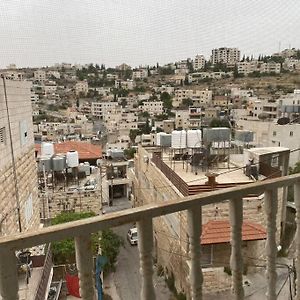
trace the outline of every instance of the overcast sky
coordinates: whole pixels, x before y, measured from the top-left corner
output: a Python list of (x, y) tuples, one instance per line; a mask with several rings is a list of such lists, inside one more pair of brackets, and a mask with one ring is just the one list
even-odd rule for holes
[(195, 56), (197, 54), (204, 54), (208, 59), (212, 48), (225, 46), (230, 47), (238, 47), (242, 53), (247, 55), (270, 54), (278, 51), (280, 42), (282, 49), (290, 47), (300, 48), (300, 0), (210, 0), (206, 1), (200, 0), (93, 0), (0, 0), (0, 68), (6, 66), (10, 63), (15, 63), (19, 66), (48, 66), (57, 62), (84, 63), (103, 63), (110, 67), (124, 62), (131, 65), (164, 63)]

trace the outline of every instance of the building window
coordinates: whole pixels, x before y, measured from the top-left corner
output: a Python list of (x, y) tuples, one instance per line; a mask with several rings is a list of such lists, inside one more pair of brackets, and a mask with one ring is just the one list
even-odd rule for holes
[(24, 120), (20, 122), (20, 138), (21, 144), (22, 146), (26, 144), (28, 140), (28, 128), (26, 120)]
[(290, 131), (290, 136), (293, 136), (293, 131)]
[(4, 127), (0, 128), (0, 145), (6, 145), (6, 129), (7, 128)]
[(276, 131), (273, 131), (273, 136), (276, 136)]

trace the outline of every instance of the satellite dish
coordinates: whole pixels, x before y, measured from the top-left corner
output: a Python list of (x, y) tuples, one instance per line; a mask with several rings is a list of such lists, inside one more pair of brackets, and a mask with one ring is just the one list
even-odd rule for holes
[(277, 124), (281, 125), (285, 125), (289, 123), (290, 123), (290, 119), (286, 117), (281, 117), (283, 118), (279, 118), (277, 122)]

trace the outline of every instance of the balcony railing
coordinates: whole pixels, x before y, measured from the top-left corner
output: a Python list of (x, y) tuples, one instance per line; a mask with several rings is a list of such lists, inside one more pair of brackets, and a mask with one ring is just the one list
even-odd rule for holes
[(296, 288), (298, 293), (295, 299), (300, 299), (300, 178), (300, 174), (277, 178), (261, 182), (256, 182), (242, 186), (224, 189), (186, 197), (179, 200), (152, 204), (96, 217), (44, 228), (34, 232), (29, 232), (1, 238), (0, 243), (0, 292), (3, 300), (13, 300), (18, 299), (18, 286), (15, 251), (19, 249), (47, 243), (67, 238), (74, 237), (76, 250), (76, 259), (80, 282), (80, 290), (82, 298), (86, 300), (94, 300), (95, 294), (93, 272), (93, 264), (91, 244), (91, 233), (127, 223), (137, 222), (139, 234), (139, 251), (142, 283), (141, 300), (155, 300), (155, 291), (153, 281), (152, 251), (153, 243), (153, 218), (181, 211), (187, 211), (188, 231), (191, 259), (190, 280), (191, 286), (190, 291), (191, 299), (197, 300), (202, 298), (202, 285), (203, 279), (201, 265), (201, 242), (200, 244), (202, 206), (229, 200), (229, 204), (231, 231), (231, 257), (230, 262), (232, 273), (233, 299), (244, 299), (242, 276), (243, 272), (242, 245), (243, 197), (249, 194), (265, 192), (265, 212), (267, 216), (267, 239), (266, 243), (267, 275), (267, 299), (272, 300), (276, 299), (276, 257), (277, 253), (276, 236), (276, 223), (278, 200), (277, 196), (278, 188), (294, 185), (294, 194), (295, 198), (297, 231), (296, 232), (296, 265), (297, 279)]
[(44, 298), (48, 296), (46, 294), (47, 286), (51, 272), (53, 266), (52, 259), (52, 255), (50, 247), (50, 245), (48, 245), (44, 262), (42, 274), (39, 282), (37, 292), (36, 290), (35, 300), (41, 300), (46, 299)]

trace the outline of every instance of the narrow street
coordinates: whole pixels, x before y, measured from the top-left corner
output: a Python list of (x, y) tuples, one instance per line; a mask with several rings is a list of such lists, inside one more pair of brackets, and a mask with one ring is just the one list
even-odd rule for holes
[[(110, 275), (106, 281), (104, 285), (105, 292), (111, 295), (114, 300), (123, 300), (140, 299), (141, 287), (141, 280), (139, 260), (139, 254), (137, 246), (131, 246), (127, 239), (127, 233), (129, 229), (133, 225), (127, 224), (114, 228), (115, 233), (124, 238), (124, 245), (121, 249), (116, 266), (116, 272)], [(154, 284), (156, 295), (156, 300), (166, 300), (173, 299), (171, 293), (166, 285), (165, 281), (163, 277), (158, 277), (154, 267)]]

